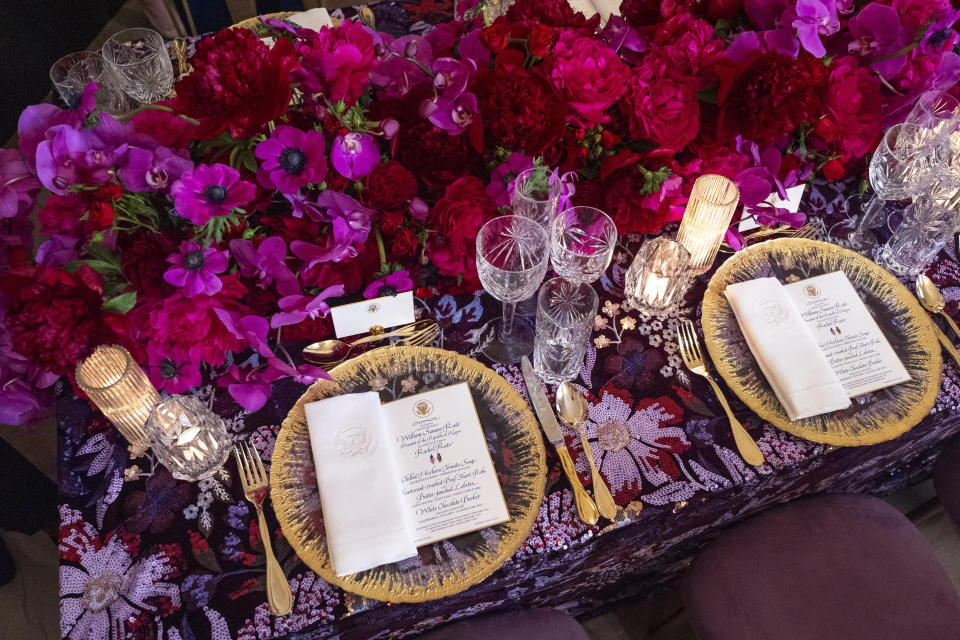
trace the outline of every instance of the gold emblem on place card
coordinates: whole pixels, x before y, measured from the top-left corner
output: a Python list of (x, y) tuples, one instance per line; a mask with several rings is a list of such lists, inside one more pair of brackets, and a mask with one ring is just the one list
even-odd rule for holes
[(413, 407), (414, 415), (419, 418), (424, 418), (429, 416), (433, 411), (433, 405), (430, 401), (422, 400), (415, 403)]
[(805, 295), (810, 298), (815, 298), (819, 297), (821, 293), (819, 288), (816, 285), (809, 284), (803, 287), (804, 296)]
[(340, 454), (345, 457), (349, 457), (366, 456), (373, 451), (375, 443), (366, 425), (360, 422), (355, 422), (342, 426), (338, 431), (336, 435), (337, 448)]
[(377, 303), (371, 303), (366, 307), (366, 311), (369, 313), (374, 313), (378, 312), (381, 308), (381, 305)]

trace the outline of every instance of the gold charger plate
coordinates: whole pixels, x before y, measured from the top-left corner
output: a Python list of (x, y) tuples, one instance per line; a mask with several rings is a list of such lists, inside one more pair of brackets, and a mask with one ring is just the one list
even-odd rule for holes
[[(839, 446), (869, 445), (896, 438), (916, 425), (932, 408), (941, 384), (942, 361), (940, 348), (929, 317), (912, 294), (892, 275), (868, 259), (842, 247), (820, 241), (786, 238), (767, 241), (751, 246), (728, 259), (716, 272), (710, 281), (703, 302), (702, 323), (707, 349), (720, 375), (747, 406), (765, 420), (789, 433), (817, 442)], [(775, 277), (786, 283), (835, 271), (844, 271), (911, 376), (909, 381), (854, 398), (848, 409), (796, 421), (790, 421), (749, 350), (733, 312), (724, 295), (727, 285), (761, 277)]]
[[(543, 500), (546, 478), (545, 451), (538, 424), (523, 398), (505, 379), (477, 361), (451, 351), (422, 347), (389, 347), (370, 351), (333, 369), (332, 381), (320, 380), (313, 384), (294, 406), (283, 423), (272, 458), (270, 478), (273, 506), (285, 536), (301, 559), (322, 578), (350, 592), (378, 600), (397, 602), (421, 602), (458, 593), (490, 575), (514, 554), (531, 530)], [(510, 515), (510, 521), (418, 548), (418, 557), (338, 578), (330, 565), (304, 407), (306, 403), (344, 393), (378, 391), (383, 402), (463, 382), (468, 383)]]

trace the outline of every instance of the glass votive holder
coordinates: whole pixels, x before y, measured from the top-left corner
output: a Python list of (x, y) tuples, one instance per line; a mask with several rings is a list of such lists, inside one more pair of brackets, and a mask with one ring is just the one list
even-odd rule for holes
[(709, 270), (714, 261), (724, 236), (739, 202), (739, 192), (734, 182), (724, 176), (713, 174), (706, 174), (699, 177), (695, 182), (677, 234), (677, 241), (690, 252), (690, 269), (693, 274), (699, 274)]
[(77, 366), (75, 377), (79, 386), (130, 443), (137, 447), (148, 447), (148, 437), (144, 426), (153, 408), (160, 400), (159, 395), (145, 374), (126, 349), (118, 345), (98, 346), (93, 353)]
[(554, 278), (544, 283), (539, 292), (533, 358), (533, 366), (538, 376), (546, 382), (555, 384), (575, 378), (581, 369), (598, 308), (599, 298), (593, 287), (589, 284), (574, 282), (561, 278)]
[(182, 480), (195, 481), (210, 477), (224, 465), (229, 454), (232, 441), (222, 420), (193, 395), (175, 395), (167, 398), (155, 406), (146, 424), (146, 428), (153, 451), (162, 464), (167, 467), (173, 477)]
[(678, 242), (662, 236), (646, 242), (641, 248), (625, 275), (625, 285), (626, 305), (639, 311), (659, 316), (665, 316), (678, 307), (691, 273), (689, 265), (690, 255), (686, 248)]

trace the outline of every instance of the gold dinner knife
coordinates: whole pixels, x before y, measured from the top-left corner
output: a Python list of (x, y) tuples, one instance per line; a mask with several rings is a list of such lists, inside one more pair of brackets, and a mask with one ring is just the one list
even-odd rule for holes
[(941, 329), (934, 323), (934, 330), (937, 336), (937, 337), (945, 351), (952, 357), (957, 365), (960, 366), (960, 353)]
[(555, 416), (551, 405), (533, 369), (528, 357), (523, 356), (521, 360), (521, 367), (528, 393), (537, 415), (548, 440), (552, 443), (560, 459), (564, 471), (572, 487), (579, 516), (582, 521), (588, 524), (595, 524), (599, 518), (599, 513), (596, 505), (581, 483), (578, 476), (566, 445), (558, 422)]

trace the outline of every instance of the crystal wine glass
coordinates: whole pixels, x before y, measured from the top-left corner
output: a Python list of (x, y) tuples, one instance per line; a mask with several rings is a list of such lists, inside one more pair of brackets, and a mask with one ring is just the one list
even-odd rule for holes
[(934, 259), (956, 230), (956, 225), (953, 213), (939, 204), (927, 194), (917, 198), (907, 209), (901, 223), (880, 252), (878, 263), (897, 275), (906, 276), (915, 276), (922, 272)]
[(485, 290), (503, 303), (503, 317), (494, 322), (494, 336), (482, 348), (483, 353), (493, 361), (503, 363), (515, 362), (533, 350), (533, 328), (525, 321), (515, 321), (515, 309), (518, 302), (530, 296), (537, 290), (546, 272), (549, 257), (547, 232), (538, 222), (522, 216), (510, 215), (492, 219), (481, 228), (477, 238), (477, 263), (478, 273)]
[(944, 142), (960, 120), (960, 101), (943, 91), (929, 91), (924, 93), (918, 98), (905, 122), (919, 125), (938, 141)]
[[(552, 222), (556, 215), (562, 191), (562, 184), (549, 167), (537, 166), (525, 170), (518, 174), (513, 183), (513, 191), (511, 201), (513, 215), (519, 215), (536, 220), (549, 234)], [(537, 312), (537, 299), (536, 294), (520, 302), (517, 307), (517, 314), (523, 317), (534, 317)]]
[(592, 207), (578, 206), (566, 210), (557, 215), (553, 223), (551, 257), (553, 267), (557, 274), (571, 281), (586, 283), (591, 283), (597, 280), (610, 264), (617, 240), (617, 231), (615, 223), (603, 212)]
[(154, 30), (143, 28), (122, 30), (108, 39), (103, 46), (102, 51), (103, 56), (117, 74), (121, 87), (129, 96), (142, 103), (151, 103), (167, 98), (171, 93), (174, 81), (172, 63), (161, 35)]
[(56, 61), (50, 70), (50, 78), (61, 99), (71, 108), (75, 108), (85, 88), (92, 82), (98, 83), (97, 100), (98, 108), (114, 115), (125, 113), (131, 109), (128, 98), (120, 87), (118, 78), (100, 53), (92, 51), (81, 51), (66, 55)]

